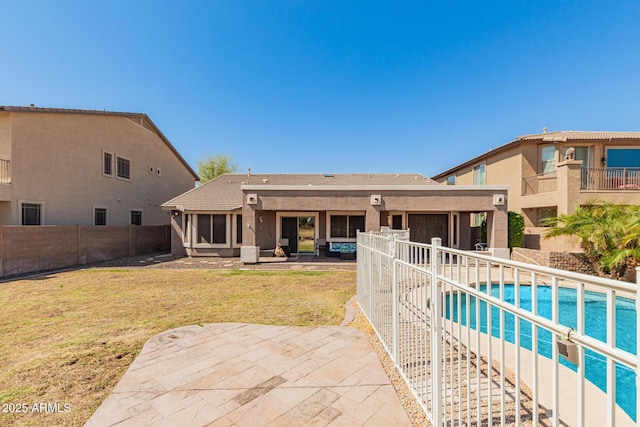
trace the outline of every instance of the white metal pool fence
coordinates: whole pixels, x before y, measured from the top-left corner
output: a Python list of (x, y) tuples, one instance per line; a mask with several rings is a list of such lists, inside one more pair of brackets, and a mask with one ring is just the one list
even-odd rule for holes
[[(637, 425), (639, 402), (638, 393), (638, 339), (633, 340), (633, 348), (620, 346), (616, 334), (636, 333), (638, 323), (638, 285), (511, 261), (440, 246), (440, 239), (433, 239), (431, 245), (409, 242), (407, 233), (358, 233), (357, 261), (358, 267), (358, 302), (409, 387), (433, 425), (554, 425), (584, 426), (597, 425)], [(615, 305), (623, 296), (635, 306), (631, 328), (620, 331), (616, 317), (622, 312)], [(571, 306), (558, 299), (568, 291), (576, 302)], [(565, 361), (561, 352), (576, 356), (577, 364)], [(602, 299), (599, 313), (591, 308), (593, 299)], [(597, 338), (592, 330), (593, 325), (603, 328), (603, 336)]]

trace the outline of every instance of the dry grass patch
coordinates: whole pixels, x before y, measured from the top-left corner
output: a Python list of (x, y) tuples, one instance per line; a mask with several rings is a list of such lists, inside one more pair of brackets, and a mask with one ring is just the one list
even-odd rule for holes
[[(2, 311), (0, 322), (0, 403), (3, 409), (11, 409), (10, 404), (28, 404), (30, 413), (0, 413), (0, 425), (82, 425), (111, 391), (149, 338), (165, 330), (186, 325), (224, 322), (236, 322), (278, 325), (338, 325), (344, 317), (344, 304), (355, 292), (355, 272), (288, 272), (189, 270), (164, 270), (85, 270), (44, 276), (0, 284), (0, 304)], [(32, 404), (59, 402), (61, 413), (33, 413)], [(64, 412), (64, 404), (70, 404), (70, 412)]]

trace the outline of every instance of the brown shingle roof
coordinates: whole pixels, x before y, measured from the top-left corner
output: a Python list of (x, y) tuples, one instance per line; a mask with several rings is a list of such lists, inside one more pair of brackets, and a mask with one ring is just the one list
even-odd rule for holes
[(519, 136), (514, 140), (482, 154), (451, 168), (432, 177), (434, 179), (439, 179), (444, 178), (462, 168), (476, 164), (495, 154), (522, 143), (541, 142), (560, 142), (588, 140), (610, 141), (628, 139), (640, 139), (640, 132), (595, 131), (557, 131), (553, 132), (549, 132)]
[[(53, 113), (63, 113), (78, 114), (99, 115), (122, 116), (133, 120), (156, 134), (166, 143), (168, 147), (176, 156), (193, 176), (195, 180), (199, 181), (199, 177), (168, 139), (145, 113), (118, 112), (95, 110), (68, 109), (62, 108), (28, 107), (16, 106), (0, 106), (0, 111), (15, 112)], [(139, 118), (140, 123), (137, 122)]]
[(224, 174), (163, 204), (164, 208), (177, 208), (190, 211), (201, 210), (215, 210), (226, 211), (241, 208), (243, 203), (243, 194), (240, 188), (244, 185), (294, 186), (319, 187), (335, 186), (338, 191), (341, 187), (384, 186), (395, 185), (399, 186), (438, 185), (436, 182), (419, 174), (281, 174)]

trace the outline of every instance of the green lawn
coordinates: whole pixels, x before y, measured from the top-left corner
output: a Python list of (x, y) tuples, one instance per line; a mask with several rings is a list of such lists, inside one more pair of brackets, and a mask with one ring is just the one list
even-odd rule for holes
[(159, 270), (83, 270), (14, 281), (0, 284), (0, 304), (2, 311), (0, 322), (0, 367), (0, 403), (5, 410), (16, 408), (13, 404), (59, 403), (62, 411), (67, 403), (70, 412), (54, 413), (0, 413), (0, 425), (50, 425), (81, 426), (108, 395), (149, 338), (162, 331), (180, 326), (220, 322), (241, 322), (280, 325), (338, 325), (344, 317), (344, 304), (355, 292), (355, 272), (283, 272), (196, 270)]

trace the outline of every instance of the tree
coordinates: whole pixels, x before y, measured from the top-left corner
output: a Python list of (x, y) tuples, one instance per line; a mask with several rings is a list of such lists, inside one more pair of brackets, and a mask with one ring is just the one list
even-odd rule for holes
[(549, 218), (544, 224), (551, 226), (544, 238), (566, 235), (578, 237), (585, 254), (598, 274), (616, 279), (633, 280), (635, 267), (640, 259), (640, 206), (634, 205), (616, 205), (608, 203), (598, 204), (591, 202), (586, 205), (576, 208), (575, 214), (567, 215), (561, 215), (556, 218)]
[(197, 162), (197, 171), (200, 178), (200, 182), (203, 184), (225, 173), (237, 173), (238, 165), (234, 163), (232, 157), (227, 154), (218, 154), (213, 156), (206, 155), (204, 159)]

